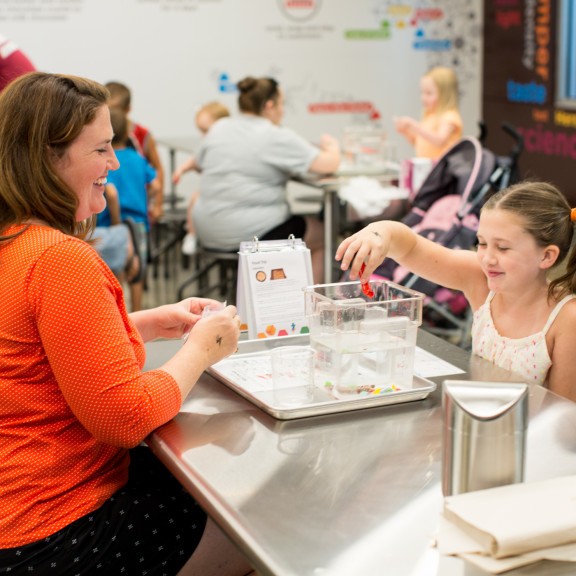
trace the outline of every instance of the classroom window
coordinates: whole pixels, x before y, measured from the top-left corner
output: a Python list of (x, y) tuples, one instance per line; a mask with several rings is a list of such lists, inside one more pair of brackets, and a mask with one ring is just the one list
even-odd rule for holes
[(560, 36), (558, 60), (558, 85), (557, 100), (564, 105), (572, 107), (576, 107), (576, 3), (571, 0), (561, 0), (560, 4), (559, 19), (559, 26)]

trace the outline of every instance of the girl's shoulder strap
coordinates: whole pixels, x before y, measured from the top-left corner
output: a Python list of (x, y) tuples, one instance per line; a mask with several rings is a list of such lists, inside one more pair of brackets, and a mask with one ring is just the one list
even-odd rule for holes
[(563, 307), (567, 302), (575, 298), (576, 298), (576, 294), (569, 294), (556, 304), (555, 308), (554, 308), (549, 317), (543, 330), (543, 334), (546, 334), (548, 330)]
[(490, 311), (490, 304), (493, 298), (494, 298), (495, 293), (496, 292), (490, 291), (487, 296), (483, 303), (475, 310), (474, 315), (482, 313), (487, 310)]

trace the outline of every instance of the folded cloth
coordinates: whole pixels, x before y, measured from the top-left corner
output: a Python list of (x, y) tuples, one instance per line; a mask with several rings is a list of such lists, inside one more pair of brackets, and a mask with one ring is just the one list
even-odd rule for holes
[(438, 545), (440, 553), (460, 556), (495, 574), (545, 559), (568, 561), (576, 561), (576, 475), (542, 481), (510, 485), (453, 496), (445, 498), (443, 517), (438, 538)]
[(392, 200), (408, 198), (408, 190), (394, 186), (382, 187), (377, 179), (361, 176), (359, 177), (351, 178), (348, 183), (339, 190), (338, 194), (340, 198), (350, 204), (356, 212), (359, 218), (367, 218), (379, 215), (387, 208)]

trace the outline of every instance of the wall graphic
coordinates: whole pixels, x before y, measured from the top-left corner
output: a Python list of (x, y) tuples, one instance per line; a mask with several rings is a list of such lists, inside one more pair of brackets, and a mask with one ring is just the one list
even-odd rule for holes
[[(461, 97), (464, 104), (463, 115), (468, 118), (466, 106), (469, 94), (476, 96), (479, 62), (482, 28), (477, 3), (472, 0), (467, 0), (460, 2), (428, 2), (424, 1), (402, 4), (388, 0), (373, 0), (370, 10), (370, 19), (373, 25), (359, 27), (355, 26), (344, 28), (344, 36), (347, 41), (361, 43), (387, 43), (396, 46), (396, 39), (401, 38), (409, 43), (407, 50), (415, 53), (420, 52), (424, 57), (427, 69), (438, 65), (448, 66), (454, 69), (459, 77)], [(367, 121), (381, 121), (383, 116), (380, 110), (381, 103), (367, 100), (313, 101), (308, 105), (309, 114), (336, 114), (355, 115), (351, 122), (363, 123)], [(480, 118), (477, 114), (466, 128), (473, 133), (477, 132), (475, 126)], [(411, 90), (418, 91), (418, 78), (416, 78)], [(419, 115), (419, 111), (409, 113), (415, 116)], [(402, 57), (408, 57), (406, 52)]]
[(483, 108), (488, 127), (487, 145), (502, 154), (507, 153), (511, 141), (502, 134), (499, 127), (502, 121), (509, 121), (523, 134), (525, 150), (521, 158), (520, 165), (522, 175), (548, 180), (560, 186), (572, 203), (576, 205), (576, 189), (573, 183), (572, 171), (576, 157), (576, 111), (560, 105), (557, 92), (558, 38), (559, 3), (548, 0), (487, 0), (485, 4), (485, 20), (487, 31), (484, 47)]
[(0, 3), (0, 22), (5, 25), (10, 25), (10, 23), (45, 23), (54, 22), (73, 21), (75, 16), (81, 15), (85, 0), (27, 0), (24, 2), (21, 0), (2, 0)]
[(41, 70), (86, 76), (102, 82), (120, 79), (133, 90), (132, 117), (151, 128), (158, 140), (198, 137), (193, 121), (196, 110), (209, 100), (220, 100), (235, 113), (237, 96), (236, 81), (248, 75), (277, 77), (286, 97), (285, 123), (315, 143), (326, 132), (340, 137), (346, 125), (378, 122), (397, 143), (400, 156), (410, 156), (413, 149), (393, 132), (393, 115), (420, 116), (419, 78), (432, 66), (441, 64), (454, 67), (462, 82), (461, 108), (467, 133), (476, 133), (480, 102), (481, 0), (414, 0), (410, 2), (393, 2), (389, 0), (100, 0), (0, 0), (0, 32), (20, 46)]

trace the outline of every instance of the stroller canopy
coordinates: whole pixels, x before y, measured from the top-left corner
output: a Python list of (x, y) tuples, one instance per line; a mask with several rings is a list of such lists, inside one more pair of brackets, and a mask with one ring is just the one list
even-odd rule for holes
[[(490, 151), (482, 148), (478, 140), (472, 137), (466, 137), (451, 148), (437, 163), (424, 181), (413, 199), (411, 211), (404, 217), (403, 222), (411, 227), (417, 225), (432, 205), (440, 199), (447, 196), (457, 196), (461, 198), (461, 208), (473, 203), (484, 186), (489, 180), (496, 167), (496, 156)], [(478, 201), (477, 212), (482, 201)]]

